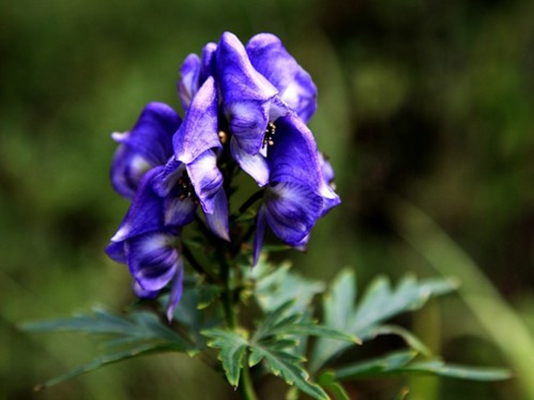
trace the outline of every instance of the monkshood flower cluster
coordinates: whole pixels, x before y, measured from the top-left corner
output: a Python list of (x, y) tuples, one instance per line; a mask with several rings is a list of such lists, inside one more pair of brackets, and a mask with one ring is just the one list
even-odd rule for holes
[(262, 200), (253, 223), (252, 266), (257, 262), (268, 228), (287, 245), (303, 249), (315, 222), (340, 201), (332, 186), (334, 175), (330, 165), (318, 150), (312, 133), (306, 125), (316, 110), (316, 88), (310, 76), (287, 51), (276, 36), (264, 33), (255, 35), (245, 47), (233, 33), (225, 32), (217, 44), (209, 43), (203, 48), (201, 57), (191, 53), (183, 62), (177, 87), (184, 114), (183, 120), (169, 105), (154, 102), (147, 105), (131, 130), (124, 133), (115, 133), (111, 136), (119, 145), (114, 156), (111, 172), (112, 185), (119, 194), (131, 200), (130, 208), (105, 251), (114, 261), (127, 264), (134, 281), (134, 291), (141, 298), (154, 298), (166, 287), (171, 286), (166, 316), (170, 319), (181, 296), (184, 277), (184, 261), (181, 237), (184, 228), (195, 221), (205, 226), (214, 240), (237, 243), (240, 250), (251, 235), (244, 235), (229, 213), (230, 197), (235, 191), (230, 181), (241, 170), (253, 178), (259, 188), (253, 198)]

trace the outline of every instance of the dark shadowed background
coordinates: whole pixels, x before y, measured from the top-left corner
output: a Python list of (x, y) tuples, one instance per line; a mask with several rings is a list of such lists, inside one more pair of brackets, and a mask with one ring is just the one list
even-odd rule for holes
[[(311, 74), (319, 88), (318, 110), (310, 125), (334, 167), (343, 204), (315, 227), (307, 254), (284, 253), (306, 277), (330, 280), (341, 267), (350, 266), (356, 271), (360, 288), (379, 273), (396, 279), (408, 272), (421, 276), (454, 275), (465, 281), (461, 292), (431, 302), (427, 308), (398, 322), (410, 327), (448, 361), (480, 365), (504, 365), (518, 371), (517, 378), (504, 383), (488, 384), (429, 378), (393, 379), (381, 382), (367, 381), (348, 387), (355, 399), (391, 399), (405, 383), (412, 387), (411, 399), (528, 399), (534, 391), (525, 378), (534, 362), (534, 266), (534, 2), (530, 0), (454, 0), (446, 1), (398, 0), (156, 1), (22, 0), (1, 2), (0, 6), (0, 399), (230, 399), (236, 396), (218, 374), (183, 355), (151, 356), (114, 365), (36, 394), (31, 387), (91, 358), (97, 351), (94, 342), (70, 334), (23, 334), (14, 325), (22, 321), (62, 316), (100, 304), (118, 312), (133, 301), (127, 268), (108, 260), (103, 251), (128, 205), (112, 191), (107, 175), (114, 146), (109, 133), (130, 129), (146, 102), (160, 100), (179, 108), (175, 85), (182, 60), (228, 29), (245, 41), (254, 34), (265, 30), (279, 35), (288, 49)], [(400, 344), (388, 339), (369, 344), (360, 354), (379, 354)], [(278, 400), (280, 393), (265, 384), (261, 398)], [(471, 295), (481, 288), (492, 295), (479, 302)]]

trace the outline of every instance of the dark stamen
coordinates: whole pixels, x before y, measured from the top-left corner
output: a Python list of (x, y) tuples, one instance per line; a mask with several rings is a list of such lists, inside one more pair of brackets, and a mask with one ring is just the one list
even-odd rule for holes
[(191, 199), (197, 205), (199, 201), (198, 198), (194, 190), (194, 188), (188, 175), (186, 171), (183, 171), (181, 177), (177, 180), (178, 196), (181, 201), (187, 199)]
[(273, 146), (274, 142), (273, 138), (275, 134), (276, 128), (276, 127), (273, 122), (269, 122), (267, 126), (267, 128), (264, 135), (263, 143), (263, 147), (268, 146)]

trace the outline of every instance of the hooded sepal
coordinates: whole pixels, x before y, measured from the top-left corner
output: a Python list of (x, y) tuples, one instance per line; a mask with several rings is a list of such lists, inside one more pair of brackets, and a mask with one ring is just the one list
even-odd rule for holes
[(237, 138), (242, 149), (249, 154), (255, 154), (261, 149), (263, 136), (270, 118), (271, 110), (271, 102), (279, 92), (268, 80), (255, 70), (250, 61), (243, 45), (233, 33), (224, 32), (217, 48), (215, 66), (216, 77), (221, 91), (223, 112), (228, 120), (230, 130)]
[(176, 159), (186, 164), (190, 163), (207, 150), (221, 147), (218, 131), (217, 96), (214, 79), (211, 77), (206, 80), (193, 99), (182, 124), (174, 136), (173, 141), (174, 152)]
[(279, 96), (283, 101), (291, 110), (295, 111), (304, 122), (308, 122), (311, 117), (315, 112), (316, 108), (316, 101), (317, 89), (310, 76), (296, 61), (287, 51), (278, 37), (272, 34), (264, 33), (252, 37), (246, 47), (247, 53), (254, 68), (268, 80), (279, 92)]

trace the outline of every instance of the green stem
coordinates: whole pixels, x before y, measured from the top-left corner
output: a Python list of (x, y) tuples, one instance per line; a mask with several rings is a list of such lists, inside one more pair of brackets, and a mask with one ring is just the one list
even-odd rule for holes
[(243, 396), (245, 400), (257, 400), (248, 364), (245, 362), (242, 369), (241, 378), (241, 389)]
[[(225, 244), (221, 243), (218, 247), (218, 256), (221, 269), (221, 279), (224, 286), (224, 290), (222, 296), (222, 301), (227, 324), (228, 328), (235, 331), (238, 327), (237, 314), (233, 302), (233, 292), (230, 286), (229, 277), (230, 279), (230, 266), (227, 260), (225, 249)], [(245, 362), (242, 369), (240, 383), (240, 387), (244, 400), (257, 400), (248, 364), (245, 360)]]
[(217, 251), (218, 259), (220, 267), (220, 277), (223, 284), (222, 302), (226, 320), (228, 328), (235, 330), (237, 327), (237, 318), (233, 304), (233, 295), (232, 291), (230, 287), (230, 266), (227, 260), (225, 248), (226, 247), (224, 243), (219, 242)]
[(230, 218), (230, 222), (234, 221), (244, 214), (254, 203), (262, 198), (264, 194), (265, 190), (263, 189), (256, 192), (241, 205), (236, 214), (231, 216)]
[(185, 258), (196, 272), (208, 282), (213, 283), (217, 282), (217, 279), (211, 275), (208, 271), (205, 270), (199, 262), (198, 262), (189, 248), (185, 243), (182, 243), (182, 253)]

